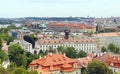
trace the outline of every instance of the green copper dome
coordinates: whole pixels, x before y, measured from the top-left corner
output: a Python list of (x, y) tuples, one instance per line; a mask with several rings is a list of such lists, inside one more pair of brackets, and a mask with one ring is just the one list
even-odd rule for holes
[(41, 29), (45, 29), (47, 27), (46, 24), (40, 24), (39, 27)]

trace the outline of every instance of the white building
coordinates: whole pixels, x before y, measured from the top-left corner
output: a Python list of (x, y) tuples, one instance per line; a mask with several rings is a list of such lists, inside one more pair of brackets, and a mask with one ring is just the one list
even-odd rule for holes
[(57, 46), (69, 47), (73, 47), (77, 50), (80, 51), (78, 50), (82, 50), (86, 52), (87, 53), (96, 52), (96, 53), (100, 51), (97, 49), (97, 44), (96, 40), (89, 38), (80, 38), (78, 39), (66, 39), (68, 40), (62, 39), (46, 39), (40, 40), (40, 39), (36, 42), (35, 47), (39, 49), (39, 50), (43, 50), (44, 51), (49, 50), (49, 47), (53, 47), (51, 48), (56, 49), (59, 47)]
[(32, 44), (26, 41), (22, 40), (15, 40), (9, 44), (13, 43), (17, 43), (18, 44), (26, 51), (33, 53), (34, 51), (32, 48)]
[(99, 42), (98, 47), (101, 49), (104, 45), (106, 47), (111, 43), (113, 43), (119, 46), (120, 46), (120, 32), (113, 32), (109, 33), (105, 33), (95, 34), (92, 36), (98, 39), (98, 44)]

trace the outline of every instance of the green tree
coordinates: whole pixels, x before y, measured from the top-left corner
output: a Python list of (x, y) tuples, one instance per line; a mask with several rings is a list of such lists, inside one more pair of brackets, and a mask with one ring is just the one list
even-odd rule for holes
[(26, 69), (22, 67), (17, 67), (19, 68), (15, 68), (12, 72), (12, 74), (28, 74), (27, 70)]
[(112, 43), (111, 42), (108, 46), (108, 48), (112, 53), (116, 47), (116, 45)]
[(77, 58), (86, 57), (87, 55), (87, 53), (81, 50), (77, 53)]
[(10, 72), (4, 68), (0, 66), (0, 74), (10, 74)]
[(12, 44), (8, 47), (9, 51), (8, 52), (10, 61), (13, 62), (15, 62), (17, 66), (22, 66), (20, 65), (25, 66), (27, 62), (27, 58), (24, 53), (24, 51), (20, 45), (18, 44)]
[(116, 47), (113, 51), (113, 53), (117, 54), (120, 53), (120, 47), (116, 46)]
[(0, 35), (0, 39), (2, 39), (8, 42), (6, 43), (8, 44), (15, 39), (14, 37), (10, 36), (6, 33), (1, 33)]
[(16, 67), (17, 69), (17, 66), (15, 62), (11, 62), (9, 66), (8, 64), (7, 70), (10, 72), (12, 72)]
[(90, 62), (88, 65), (87, 70), (87, 74), (113, 74), (113, 73), (103, 62), (97, 61), (92, 61), (94, 62)]
[(66, 48), (62, 46), (58, 46), (57, 51), (63, 53), (67, 52), (66, 51)]
[(120, 47), (119, 47), (116, 45), (112, 43), (108, 45), (108, 49), (112, 52), (116, 54), (120, 53)]
[(28, 74), (37, 74), (39, 73), (35, 70), (32, 70), (28, 71)]
[(39, 56), (35, 54), (33, 54), (29, 52), (28, 51), (25, 55), (27, 56), (27, 62), (26, 67), (28, 67), (29, 63), (34, 59), (40, 58), (39, 57)]
[(101, 50), (101, 52), (107, 52), (107, 48), (103, 46)]
[(15, 29), (17, 28), (15, 24), (12, 24), (7, 27), (8, 30)]
[(8, 33), (9, 29), (7, 28), (1, 28), (0, 31), (0, 33)]
[(30, 34), (29, 36), (35, 41), (39, 40), (38, 39), (37, 36), (36, 38), (34, 34)]
[(1, 63), (4, 61), (8, 59), (8, 55), (2, 50), (0, 50), (0, 55)]
[(67, 57), (72, 58), (77, 58), (77, 52), (74, 47), (68, 47), (67, 46), (66, 51), (65, 53)]
[(0, 37), (0, 51), (2, 47), (2, 42)]

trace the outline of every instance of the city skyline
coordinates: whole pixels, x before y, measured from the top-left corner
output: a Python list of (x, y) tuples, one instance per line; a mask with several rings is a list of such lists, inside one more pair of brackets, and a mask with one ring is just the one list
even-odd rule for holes
[(77, 17), (88, 17), (86, 16), (95, 17), (109, 17), (113, 16), (115, 17), (119, 17), (120, 9), (119, 11), (120, 7), (120, 1), (118, 0), (58, 0), (60, 1), (54, 0), (8, 0), (10, 1), (6, 0), (0, 0), (0, 18), (10, 18), (27, 17), (66, 17), (70, 16)]

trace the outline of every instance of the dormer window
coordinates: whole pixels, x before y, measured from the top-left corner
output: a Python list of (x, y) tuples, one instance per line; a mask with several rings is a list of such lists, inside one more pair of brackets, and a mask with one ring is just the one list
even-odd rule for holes
[(51, 70), (53, 70), (53, 66), (51, 64), (50, 69)]
[(45, 40), (43, 43), (45, 44)]
[(110, 63), (110, 66), (113, 67), (115, 65), (112, 63)]
[(50, 42), (51, 41), (47, 42), (50, 43)]
[(74, 68), (77, 68), (77, 63), (75, 63), (73, 64)]

